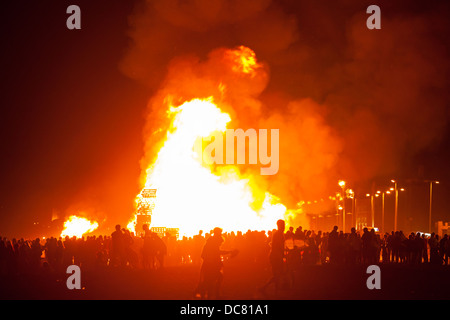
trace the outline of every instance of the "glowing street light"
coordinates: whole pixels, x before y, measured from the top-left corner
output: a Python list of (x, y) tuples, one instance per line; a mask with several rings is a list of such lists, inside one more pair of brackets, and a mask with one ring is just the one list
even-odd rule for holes
[(432, 189), (433, 183), (435, 184), (439, 184), (439, 181), (435, 180), (426, 180), (424, 181), (429, 183), (429, 233), (433, 232), (432, 231), (431, 219), (432, 213)]
[[(395, 191), (395, 205), (394, 222), (394, 231), (397, 231), (398, 210), (398, 191), (399, 191), (398, 187), (398, 183), (397, 181), (392, 179), (391, 182), (394, 183), (394, 187), (392, 188), (391, 186), (390, 191)], [(401, 191), (405, 191), (404, 187), (399, 190)]]
[(385, 229), (384, 231), (385, 217), (385, 194), (389, 194), (388, 195), (391, 193), (390, 190), (385, 190), (387, 191), (382, 192), (382, 214), (381, 231), (383, 235), (385, 231)]
[(342, 209), (343, 221), (342, 219), (343, 227), (343, 231), (345, 234), (346, 228), (346, 224), (345, 217), (346, 213), (345, 206), (345, 193), (346, 195), (345, 188), (346, 182), (343, 180), (339, 180), (338, 184), (341, 188), (342, 189), (342, 193), (344, 196), (342, 200), (343, 202)]
[[(374, 227), (374, 217), (375, 213), (374, 206), (374, 195), (369, 193), (368, 194), (367, 192), (366, 197), (370, 197), (371, 205), (371, 223), (372, 221), (371, 225), (373, 229)], [(378, 194), (375, 195), (378, 196)]]

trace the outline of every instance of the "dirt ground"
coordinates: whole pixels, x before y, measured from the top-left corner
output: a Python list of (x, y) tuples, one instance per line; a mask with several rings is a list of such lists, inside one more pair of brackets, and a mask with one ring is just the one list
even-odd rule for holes
[[(269, 269), (243, 268), (238, 265), (226, 265), (224, 269), (224, 277), (221, 300), (344, 300), (413, 299), (448, 300), (450, 296), (450, 267), (444, 266), (416, 265), (381, 265), (381, 289), (367, 289), (366, 282), (369, 276), (364, 266), (341, 266), (319, 265), (300, 267), (284, 285), (282, 290), (277, 295), (270, 287), (264, 295), (258, 289), (270, 276)], [(107, 269), (100, 271), (87, 271), (82, 269), (81, 276), (82, 290), (69, 290), (66, 286), (66, 280), (69, 275), (41, 274), (37, 275), (1, 276), (1, 300), (49, 300), (112, 300), (195, 300), (194, 293), (199, 276), (199, 266), (172, 266), (159, 271)]]

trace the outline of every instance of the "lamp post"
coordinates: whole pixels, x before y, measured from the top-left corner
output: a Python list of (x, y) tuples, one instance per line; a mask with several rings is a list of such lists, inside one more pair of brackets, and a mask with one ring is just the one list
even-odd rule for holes
[(385, 223), (385, 194), (389, 194), (391, 193), (390, 190), (387, 190), (387, 191), (380, 192), (382, 191), (377, 191), (377, 193), (382, 195), (382, 211), (381, 232), (383, 235), (385, 231), (384, 227)]
[(352, 203), (351, 214), (352, 214), (351, 221), (351, 225), (352, 227), (355, 226), (355, 222), (353, 221), (355, 216), (355, 192), (351, 189), (347, 189), (346, 194), (346, 195), (350, 200), (351, 198)]
[(371, 195), (371, 226), (373, 229), (375, 225), (374, 224), (375, 209), (374, 206), (374, 195)]
[(345, 217), (346, 213), (345, 206), (345, 196), (346, 198), (345, 187), (346, 183), (344, 180), (340, 180), (338, 183), (342, 190), (342, 194), (343, 202), (342, 209), (343, 221), (342, 219), (343, 225), (343, 229), (342, 227), (344, 234), (346, 230), (346, 222)]
[(391, 180), (392, 183), (394, 183), (394, 187), (389, 189), (391, 190), (389, 191), (394, 191), (395, 195), (395, 204), (394, 223), (394, 231), (397, 231), (398, 210), (398, 205), (399, 191), (405, 191), (405, 189), (403, 188), (398, 189), (398, 181), (394, 180)]
[(432, 199), (433, 183), (438, 184), (439, 184), (439, 181), (435, 180), (427, 180), (425, 181), (429, 183), (429, 231), (430, 235), (432, 232), (432, 226), (431, 222), (432, 212)]
[(374, 208), (374, 196), (375, 195), (367, 193), (369, 194), (366, 194), (366, 197), (370, 197), (371, 209), (371, 225), (373, 229), (374, 227), (374, 213), (375, 215)]
[(392, 183), (394, 183), (394, 188), (393, 190), (395, 194), (395, 203), (394, 220), (394, 231), (397, 231), (397, 227), (398, 211), (398, 185), (396, 180), (391, 180)]

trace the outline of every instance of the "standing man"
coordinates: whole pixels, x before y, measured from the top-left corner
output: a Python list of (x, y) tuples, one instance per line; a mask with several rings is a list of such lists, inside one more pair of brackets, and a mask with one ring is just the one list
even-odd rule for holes
[(111, 234), (111, 265), (114, 266), (124, 266), (124, 236), (121, 230), (121, 226), (120, 225), (116, 225), (115, 227), (115, 231)]
[(203, 298), (207, 297), (209, 300), (213, 297), (216, 299), (220, 299), (220, 291), (223, 279), (223, 267), (222, 256), (230, 253), (232, 258), (239, 252), (236, 250), (229, 251), (225, 250), (221, 250), (221, 246), (224, 241), (221, 228), (216, 227), (213, 231), (213, 235), (208, 238), (203, 248), (201, 256), (203, 260), (200, 273), (200, 279), (196, 290), (196, 294)]
[(266, 290), (269, 285), (274, 284), (275, 286), (275, 292), (277, 293), (280, 287), (281, 281), (285, 272), (284, 268), (285, 246), (285, 238), (284, 234), (285, 228), (285, 221), (281, 219), (277, 221), (277, 230), (273, 232), (272, 237), (271, 245), (271, 249), (269, 257), (270, 262), (272, 271), (272, 276), (264, 286), (259, 289), (264, 295), (266, 292)]

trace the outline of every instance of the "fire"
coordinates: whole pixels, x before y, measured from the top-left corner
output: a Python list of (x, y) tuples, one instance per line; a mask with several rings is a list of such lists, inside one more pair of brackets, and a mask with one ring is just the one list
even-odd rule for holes
[(60, 236), (63, 237), (69, 236), (70, 237), (74, 237), (81, 238), (84, 234), (89, 233), (93, 231), (98, 228), (98, 224), (96, 221), (92, 222), (85, 218), (79, 217), (72, 214), (64, 223), (64, 228)]
[[(237, 167), (231, 166), (221, 168), (219, 172), (213, 172), (212, 168), (201, 161), (201, 156), (195, 146), (202, 137), (208, 137), (216, 131), (225, 132), (227, 124), (231, 121), (229, 114), (223, 113), (211, 98), (190, 100), (177, 107), (171, 106), (168, 114), (172, 119), (172, 124), (167, 133), (167, 138), (154, 163), (147, 171), (147, 178), (144, 189), (158, 189), (158, 195), (152, 217), (152, 225), (179, 228), (181, 235), (191, 236), (197, 233), (201, 229), (208, 231), (217, 226), (221, 227), (226, 231), (271, 230), (274, 226), (276, 219), (283, 218), (286, 211), (285, 206), (277, 202), (276, 198), (252, 185), (251, 177), (241, 177)], [(260, 198), (264, 199), (260, 205), (259, 209), (254, 210), (255, 202)]]
[(233, 71), (237, 72), (241, 72), (245, 74), (249, 74), (254, 75), (254, 70), (262, 66), (257, 62), (254, 51), (247, 47), (243, 46), (239, 46), (237, 50), (232, 50), (228, 51), (228, 55), (230, 59), (234, 62), (232, 68)]
[[(171, 123), (167, 129), (165, 140), (158, 152), (154, 162), (146, 169), (143, 189), (156, 189), (157, 193), (151, 219), (151, 227), (179, 228), (179, 236), (193, 236), (200, 230), (208, 232), (215, 227), (221, 227), (225, 232), (255, 230), (272, 230), (276, 225), (276, 220), (285, 218), (292, 213), (274, 196), (257, 185), (254, 177), (248, 174), (242, 174), (236, 165), (216, 166), (205, 160), (203, 151), (205, 147), (201, 140), (207, 141), (218, 134), (223, 134), (232, 120), (230, 114), (223, 112), (213, 97), (197, 98), (174, 105), (167, 96), (167, 115)], [(225, 57), (230, 63), (231, 70), (252, 77), (252, 73), (261, 66), (257, 63), (254, 52), (250, 49), (242, 46), (237, 49), (227, 51)], [(137, 220), (135, 216), (127, 226), (131, 231), (142, 232), (142, 230), (134, 230), (134, 224)], [(221, 93), (225, 93), (225, 83), (218, 84)], [(140, 194), (135, 199), (139, 204)]]

